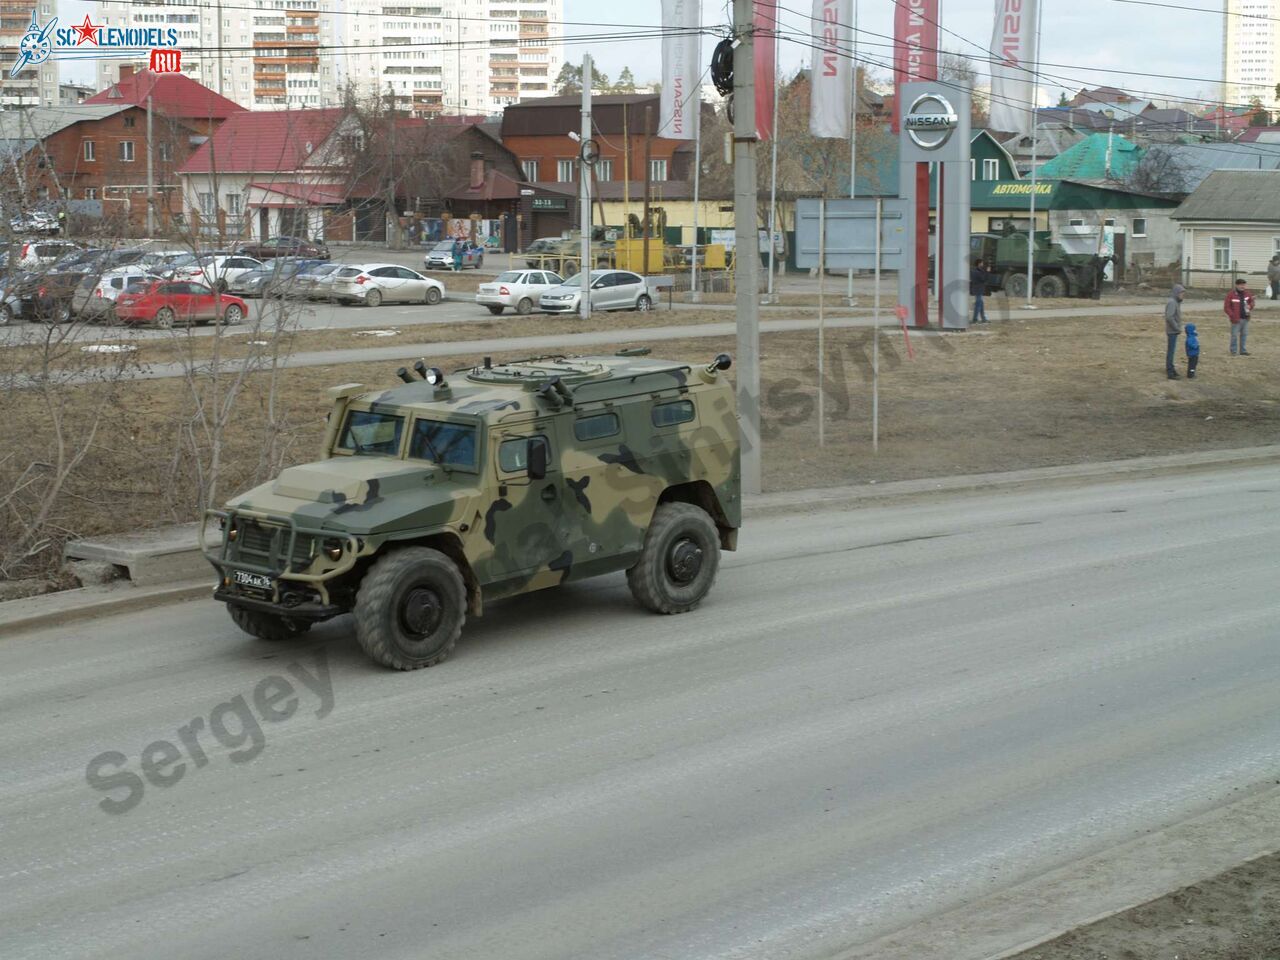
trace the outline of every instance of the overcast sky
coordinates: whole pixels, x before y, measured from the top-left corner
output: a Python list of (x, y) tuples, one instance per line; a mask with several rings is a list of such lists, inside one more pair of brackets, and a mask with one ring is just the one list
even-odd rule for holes
[[(1172, 10), (1115, 0), (1045, 0), (1042, 29), (1042, 101), (1056, 102), (1059, 90), (1110, 84), (1156, 99), (1181, 98), (1215, 99), (1221, 72), (1221, 14)], [(572, 24), (565, 29), (570, 38), (624, 32), (624, 25), (652, 30), (660, 25), (660, 0), (630, 0), (625, 4), (593, 0), (565, 0), (565, 19)], [(566, 44), (566, 57), (577, 63), (589, 51), (612, 80), (628, 64), (640, 83), (660, 78), (660, 42), (655, 39), (628, 40), (573, 42)], [(941, 0), (943, 32), (942, 47), (977, 56), (989, 45), (995, 0)], [(869, 59), (885, 63), (892, 59), (887, 43), (892, 34), (892, 0), (859, 0), (860, 49)], [(811, 0), (779, 0), (783, 31), (808, 32)], [(809, 48), (783, 40), (779, 66), (788, 73), (807, 65)], [(730, 6), (725, 0), (704, 0), (703, 26), (713, 28), (728, 24)], [(97, 5), (86, 0), (59, 0), (62, 23), (78, 22)], [(64, 77), (92, 80), (92, 64), (63, 63)], [(1208, 0), (1170, 0), (1181, 5), (1210, 7)], [(703, 63), (707, 63), (715, 38), (706, 39)], [(1111, 72), (1116, 70), (1139, 71), (1142, 76)]]

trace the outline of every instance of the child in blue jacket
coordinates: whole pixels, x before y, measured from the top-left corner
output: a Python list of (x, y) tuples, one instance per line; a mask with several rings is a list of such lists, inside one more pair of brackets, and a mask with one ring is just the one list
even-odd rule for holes
[(1188, 322), (1185, 326), (1185, 349), (1187, 357), (1188, 371), (1187, 378), (1195, 378), (1200, 350), (1196, 326)]

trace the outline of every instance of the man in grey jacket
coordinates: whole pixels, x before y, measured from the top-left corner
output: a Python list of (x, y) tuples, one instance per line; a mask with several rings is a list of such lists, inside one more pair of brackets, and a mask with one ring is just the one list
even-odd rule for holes
[(1184, 285), (1176, 284), (1172, 287), (1169, 300), (1166, 304), (1164, 315), (1167, 338), (1166, 371), (1168, 379), (1180, 379), (1174, 365), (1178, 339), (1182, 331), (1181, 305), (1185, 292)]

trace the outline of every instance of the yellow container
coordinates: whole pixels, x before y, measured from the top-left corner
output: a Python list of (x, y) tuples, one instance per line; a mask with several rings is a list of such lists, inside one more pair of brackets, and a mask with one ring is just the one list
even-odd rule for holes
[[(645, 259), (644, 253), (646, 241), (642, 238), (631, 238), (627, 239), (619, 239), (616, 244), (616, 266), (620, 269), (630, 270), (637, 273), (644, 273)], [(661, 273), (664, 268), (664, 257), (663, 242), (661, 238), (651, 238), (647, 241), (649, 252), (648, 273), (653, 274)]]

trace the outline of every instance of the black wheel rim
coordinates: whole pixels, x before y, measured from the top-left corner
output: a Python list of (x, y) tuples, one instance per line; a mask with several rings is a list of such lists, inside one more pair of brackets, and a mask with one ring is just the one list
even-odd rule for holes
[(694, 541), (687, 537), (676, 540), (668, 552), (666, 566), (668, 574), (675, 583), (686, 584), (695, 580), (701, 570), (703, 559), (703, 549)]
[(439, 594), (428, 586), (416, 586), (409, 589), (400, 605), (399, 617), (401, 629), (413, 640), (423, 640), (429, 637), (438, 629), (444, 614), (444, 608)]

